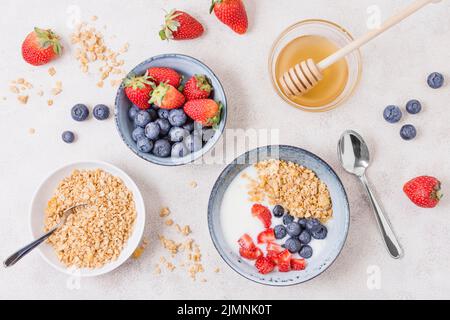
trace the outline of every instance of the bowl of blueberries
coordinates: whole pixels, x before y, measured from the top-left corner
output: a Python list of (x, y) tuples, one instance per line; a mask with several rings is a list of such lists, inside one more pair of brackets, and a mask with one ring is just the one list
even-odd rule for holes
[(130, 72), (120, 86), (117, 93), (115, 105), (115, 114), (116, 126), (123, 141), (134, 153), (143, 159), (158, 165), (171, 166), (183, 165), (195, 161), (212, 149), (221, 136), (225, 127), (227, 115), (227, 103), (224, 90), (219, 80), (210, 68), (200, 61), (189, 56), (178, 54), (163, 54), (151, 58), (141, 63)]

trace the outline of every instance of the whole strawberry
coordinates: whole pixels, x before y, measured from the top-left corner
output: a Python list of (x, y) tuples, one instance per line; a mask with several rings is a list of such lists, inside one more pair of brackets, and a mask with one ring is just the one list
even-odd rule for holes
[(149, 102), (150, 96), (153, 90), (153, 86), (154, 84), (151, 80), (147, 73), (142, 76), (137, 76), (133, 75), (124, 80), (125, 93), (130, 101), (141, 109), (144, 110), (148, 109), (150, 106)]
[(210, 13), (214, 12), (218, 19), (228, 26), (234, 31), (239, 34), (245, 34), (248, 28), (248, 20), (246, 10), (242, 0), (212, 0), (212, 4), (210, 8)]
[(434, 208), (439, 202), (442, 197), (441, 191), (441, 185), (440, 181), (433, 177), (429, 176), (420, 176), (411, 180), (404, 185), (403, 190), (412, 202), (418, 206), (424, 208)]
[(223, 106), (220, 102), (218, 103), (211, 99), (200, 99), (198, 100), (191, 100), (187, 102), (184, 106), (184, 111), (190, 118), (206, 127), (213, 126), (213, 127), (217, 126), (220, 121), (220, 116), (221, 110)]
[(209, 97), (212, 90), (212, 87), (209, 81), (205, 75), (195, 75), (187, 81), (184, 87), (183, 92), (187, 100), (207, 99)]
[(160, 31), (159, 35), (162, 40), (167, 40), (171, 39), (176, 40), (185, 40), (197, 38), (203, 34), (204, 30), (202, 24), (190, 15), (188, 13), (174, 9), (168, 13), (165, 17), (165, 22)]
[(185, 100), (184, 95), (180, 92), (173, 86), (169, 84), (161, 82), (155, 89), (149, 102), (154, 104), (163, 109), (175, 109), (180, 107), (184, 104)]
[(28, 34), (22, 45), (22, 55), (25, 61), (30, 64), (36, 66), (43, 65), (49, 62), (55, 58), (61, 55), (62, 51), (62, 47), (60, 43), (59, 38), (52, 30), (48, 29), (46, 30), (35, 27), (33, 31)]
[(180, 74), (176, 71), (173, 69), (165, 67), (152, 67), (154, 68), (149, 68), (147, 71), (148, 76), (158, 85), (162, 82), (166, 83), (177, 88), (178, 88), (181, 82), (182, 78)]

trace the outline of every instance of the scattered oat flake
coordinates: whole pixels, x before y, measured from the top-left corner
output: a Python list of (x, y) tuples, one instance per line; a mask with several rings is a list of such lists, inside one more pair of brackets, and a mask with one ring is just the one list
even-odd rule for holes
[(27, 104), (29, 97), (28, 95), (19, 95), (17, 98), (20, 103), (23, 104)]
[(18, 87), (16, 86), (10, 86), (10, 91), (15, 94), (18, 94), (20, 91)]
[(196, 188), (198, 186), (197, 182), (193, 181), (192, 182), (191, 180), (190, 185), (192, 188)]
[(136, 259), (140, 258), (144, 251), (144, 248), (141, 246), (137, 248), (133, 253), (133, 255), (132, 255), (134, 259)]
[(216, 268), (215, 268), (214, 272), (217, 273), (221, 272), (220, 271), (220, 268), (218, 267)]
[(161, 269), (159, 265), (156, 265), (155, 269), (154, 270), (154, 274), (161, 274)]
[(91, 21), (95, 21), (98, 20), (98, 17), (95, 15), (91, 17)]
[(102, 88), (103, 88), (104, 84), (105, 83), (101, 80), (102, 81), (97, 82), (96, 86), (97, 84), (97, 87)]
[(182, 245), (178, 243), (177, 243), (173, 240), (165, 238), (164, 236), (160, 235), (159, 238), (164, 248), (168, 250), (170, 253), (175, 254), (177, 253), (179, 248)]
[(175, 266), (173, 263), (169, 262), (168, 263), (167, 261), (166, 266), (172, 273), (174, 271), (176, 267)]
[(168, 226), (172, 226), (174, 223), (175, 222), (171, 219), (169, 219), (165, 221), (165, 224)]
[(182, 233), (184, 236), (188, 236), (191, 232), (190, 226), (188, 225), (187, 225), (182, 229)]
[(56, 69), (54, 67), (50, 67), (48, 70), (48, 72), (50, 76), (54, 76), (56, 73)]
[(47, 101), (47, 105), (50, 106), (52, 106), (54, 103), (54, 101), (50, 99), (50, 100)]
[(29, 128), (28, 131), (28, 133), (32, 135), (33, 134), (34, 134), (36, 130), (33, 128)]
[(159, 215), (161, 216), (159, 217), (165, 217), (169, 215), (170, 213), (170, 211), (168, 207), (163, 207), (160, 211)]

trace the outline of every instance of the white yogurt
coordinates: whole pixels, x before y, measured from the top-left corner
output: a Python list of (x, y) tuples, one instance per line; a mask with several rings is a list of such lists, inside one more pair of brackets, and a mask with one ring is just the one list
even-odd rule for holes
[[(249, 201), (248, 190), (249, 179), (241, 177), (245, 173), (250, 177), (256, 179), (257, 175), (254, 166), (249, 166), (236, 176), (229, 186), (224, 195), (221, 206), (220, 212), (220, 216), (223, 234), (226, 242), (238, 255), (239, 249), (238, 240), (242, 235), (246, 233), (250, 235), (256, 245), (257, 245), (265, 252), (265, 245), (258, 245), (257, 242), (257, 237), (260, 232), (264, 231), (264, 227), (261, 221), (252, 215), (251, 208), (254, 203)], [(312, 239), (309, 245), (313, 248), (313, 255), (312, 259), (319, 256), (323, 248), (327, 244), (327, 239), (321, 240)], [(282, 218), (276, 218), (272, 216), (272, 228), (277, 225), (282, 223)], [(325, 224), (329, 232), (333, 224), (333, 218)], [(287, 240), (289, 236), (287, 236), (283, 239), (276, 242), (282, 244)], [(272, 207), (266, 202), (262, 202), (261, 204), (268, 206), (271, 211)], [(296, 254), (294, 257), (299, 258)]]

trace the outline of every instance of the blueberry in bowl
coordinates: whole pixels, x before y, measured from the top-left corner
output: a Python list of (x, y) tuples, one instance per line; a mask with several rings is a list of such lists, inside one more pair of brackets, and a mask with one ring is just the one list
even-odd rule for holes
[[(221, 136), (225, 127), (227, 116), (227, 102), (224, 90), (217, 76), (203, 63), (189, 56), (177, 54), (165, 54), (150, 58), (137, 66), (126, 76), (133, 81), (124, 81), (118, 89), (115, 105), (115, 116), (116, 126), (123, 141), (135, 154), (145, 160), (159, 165), (170, 166), (183, 165), (192, 162), (201, 157), (212, 149)], [(213, 89), (208, 92), (208, 99), (188, 100), (193, 96), (197, 97), (201, 88), (194, 86), (197, 75), (204, 75), (209, 81)], [(152, 94), (162, 81), (167, 90), (158, 90), (158, 95), (162, 92), (166, 94), (156, 99), (151, 99)], [(152, 75), (152, 70), (165, 71), (166, 79), (160, 78), (162, 73)], [(137, 91), (131, 96), (126, 93), (135, 88), (143, 88), (142, 92)], [(180, 91), (189, 80), (191, 84), (188, 90)], [(143, 139), (142, 130), (137, 128), (142, 128), (146, 139), (152, 143), (152, 148)], [(207, 108), (215, 109), (215, 113), (208, 114)], [(205, 97), (204, 92), (200, 96)]]

